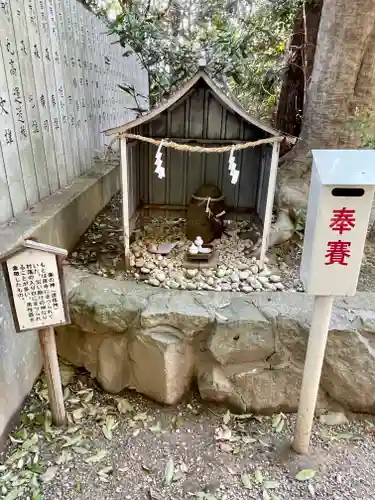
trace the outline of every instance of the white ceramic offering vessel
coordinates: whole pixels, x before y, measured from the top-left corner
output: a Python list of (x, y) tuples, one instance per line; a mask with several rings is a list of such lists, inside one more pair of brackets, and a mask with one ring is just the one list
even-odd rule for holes
[(198, 249), (198, 251), (200, 251), (203, 244), (204, 244), (203, 239), (199, 236), (197, 236), (194, 242), (194, 243)]
[(206, 254), (211, 253), (212, 250), (209, 248), (205, 248), (201, 247), (199, 250), (199, 254), (200, 253)]
[(197, 246), (193, 243), (189, 248), (189, 253), (194, 255), (198, 254), (199, 251)]

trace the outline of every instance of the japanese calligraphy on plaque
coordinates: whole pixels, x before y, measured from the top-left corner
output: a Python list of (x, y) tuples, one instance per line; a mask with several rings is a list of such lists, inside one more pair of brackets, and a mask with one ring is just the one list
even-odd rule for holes
[(70, 320), (66, 304), (65, 297), (58, 260), (57, 251), (62, 255), (67, 253), (63, 250), (34, 242), (25, 242), (25, 246), (7, 257), (3, 264), (12, 306), (16, 329), (22, 331), (65, 324)]
[(375, 188), (375, 151), (365, 150), (321, 150), (313, 152), (314, 161), (313, 165), (301, 267), (301, 277), (307, 292), (313, 295), (333, 295), (342, 296), (355, 294), (361, 265)]

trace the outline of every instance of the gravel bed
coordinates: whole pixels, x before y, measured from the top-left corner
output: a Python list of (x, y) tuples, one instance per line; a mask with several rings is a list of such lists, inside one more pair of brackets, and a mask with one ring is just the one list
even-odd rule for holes
[(103, 394), (86, 373), (75, 373), (71, 367), (62, 364), (66, 404), (69, 414), (69, 426), (66, 430), (52, 427), (46, 399), (47, 393), (43, 380), (37, 382), (22, 414), (20, 426), (12, 433), (5, 459), (0, 468), (0, 495), (2, 499), (65, 500), (181, 500), (189, 499), (220, 500), (260, 499), (265, 500), (291, 500), (312, 498), (332, 500), (372, 499), (375, 483), (375, 427), (369, 418), (355, 418), (338, 413), (323, 415), (315, 421), (310, 457), (301, 457), (293, 453), (290, 447), (296, 416), (282, 414), (270, 416), (234, 415), (228, 411), (202, 403), (194, 396), (175, 407), (161, 407), (133, 393), (125, 393), (117, 397)]
[[(244, 221), (228, 221), (227, 233), (219, 240), (213, 242), (220, 265), (215, 269), (185, 269), (183, 263), (188, 248), (191, 244), (185, 236), (185, 218), (155, 217), (146, 218), (143, 229), (135, 231), (135, 240), (131, 246), (131, 270), (125, 273), (123, 262), (123, 244), (121, 214), (121, 199), (117, 194), (105, 209), (101, 212), (68, 258), (70, 264), (90, 270), (94, 274), (110, 277), (120, 280), (131, 279), (144, 282), (152, 286), (170, 289), (222, 291), (237, 291), (248, 293), (255, 291), (280, 291), (284, 290), (301, 291), (301, 284), (298, 279), (291, 275), (291, 268), (286, 264), (284, 255), (279, 256), (274, 253), (266, 259), (267, 265), (263, 270), (259, 270), (259, 262), (252, 254), (260, 243), (260, 231), (255, 219)], [(154, 253), (159, 243), (176, 243), (176, 247), (166, 257)], [(298, 243), (294, 243), (295, 248), (299, 248)]]

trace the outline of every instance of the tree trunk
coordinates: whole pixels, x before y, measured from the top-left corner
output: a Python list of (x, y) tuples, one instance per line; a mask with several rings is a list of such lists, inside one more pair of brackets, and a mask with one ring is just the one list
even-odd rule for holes
[(287, 50), (287, 69), (285, 73), (279, 99), (276, 117), (276, 128), (291, 135), (298, 137), (301, 131), (302, 117), (304, 108), (305, 92), (311, 77), (313, 66), (315, 51), (323, 0), (312, 0), (306, 4), (305, 11), (302, 7), (297, 14), (293, 29), (293, 33), (290, 39)]
[(300, 140), (289, 154), (285, 156), (284, 163), (279, 167), (277, 200), (279, 209), (290, 213), (298, 209), (305, 209), (307, 204), (311, 164), (311, 149), (327, 149), (356, 148), (361, 146), (363, 126), (361, 131), (359, 125), (364, 116), (372, 124), (375, 117), (375, 0), (324, 0), (319, 29), (313, 69), (307, 95), (307, 105), (304, 115)]

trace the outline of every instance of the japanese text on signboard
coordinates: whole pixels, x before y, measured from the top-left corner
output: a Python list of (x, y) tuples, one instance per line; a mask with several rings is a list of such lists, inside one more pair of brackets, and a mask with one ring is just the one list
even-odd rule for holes
[(12, 288), (13, 299), (19, 324), (22, 330), (42, 327), (48, 325), (53, 325), (60, 324), (65, 322), (65, 311), (62, 298), (56, 258), (54, 255), (35, 250), (27, 250), (12, 257), (7, 261), (7, 265), (10, 283)]

